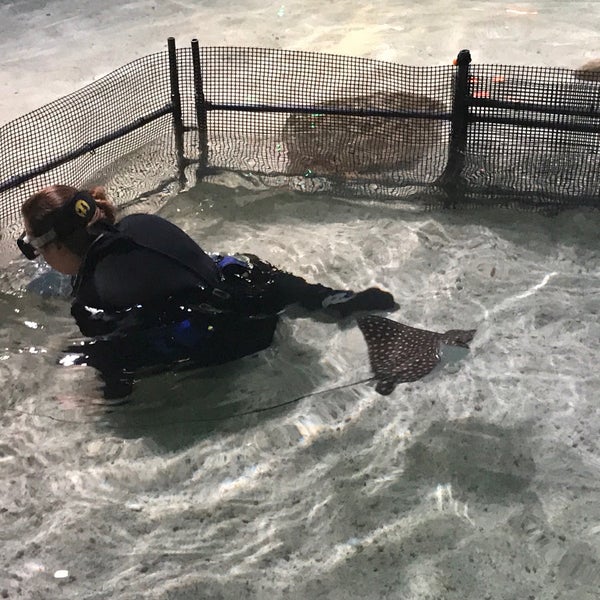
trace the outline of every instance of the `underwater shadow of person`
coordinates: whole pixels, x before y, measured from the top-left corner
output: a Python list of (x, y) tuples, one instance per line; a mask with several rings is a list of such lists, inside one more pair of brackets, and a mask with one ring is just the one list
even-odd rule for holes
[(527, 491), (535, 474), (535, 466), (529, 446), (526, 432), (519, 429), (508, 429), (473, 418), (458, 421), (434, 423), (407, 449), (405, 475), (408, 479), (430, 481), (434, 483), (450, 483), (462, 494), (475, 497), (480, 501), (498, 503), (513, 502), (516, 496), (535, 494)]
[(108, 408), (103, 421), (119, 438), (149, 437), (162, 451), (179, 450), (217, 432), (232, 433), (250, 428), (286, 410), (285, 406), (280, 408), (276, 405), (310, 394), (326, 377), (320, 364), (318, 349), (297, 341), (288, 330), (287, 324), (279, 322), (273, 345), (255, 353), (226, 363), (212, 366), (199, 366), (191, 364), (183, 369), (166, 369), (137, 377), (131, 394), (119, 404)]

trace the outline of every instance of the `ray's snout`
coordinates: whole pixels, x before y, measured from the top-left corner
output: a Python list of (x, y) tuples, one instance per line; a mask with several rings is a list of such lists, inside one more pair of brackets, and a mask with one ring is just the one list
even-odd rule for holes
[(460, 347), (469, 348), (469, 344), (472, 340), (477, 330), (448, 330), (442, 337), (441, 341), (446, 344)]

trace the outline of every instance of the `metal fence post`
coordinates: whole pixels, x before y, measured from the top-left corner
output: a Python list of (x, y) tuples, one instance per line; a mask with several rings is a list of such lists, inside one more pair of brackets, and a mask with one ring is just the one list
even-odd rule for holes
[(454, 194), (458, 192), (461, 184), (461, 175), (465, 161), (465, 154), (469, 121), (469, 66), (471, 62), (470, 51), (465, 49), (460, 51), (455, 62), (457, 68), (455, 78), (450, 137), (448, 152), (448, 160), (444, 171), (440, 179), (439, 184), (446, 189), (449, 194)]
[(208, 162), (208, 136), (207, 113), (207, 105), (204, 94), (202, 72), (201, 68), (199, 47), (197, 38), (191, 41), (195, 97), (195, 104), (197, 121), (199, 138), (199, 158), (198, 179), (202, 176), (206, 170)]
[(181, 95), (180, 96), (179, 77), (175, 41), (174, 37), (169, 37), (167, 41), (168, 47), (171, 97), (176, 154), (179, 175), (178, 180), (183, 187), (186, 182), (185, 172), (184, 141), (184, 130), (182, 118)]

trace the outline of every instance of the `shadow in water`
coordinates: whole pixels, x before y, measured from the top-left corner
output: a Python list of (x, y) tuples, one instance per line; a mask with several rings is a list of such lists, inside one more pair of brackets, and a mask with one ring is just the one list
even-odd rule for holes
[(511, 502), (515, 495), (525, 494), (536, 472), (526, 432), (522, 430), (511, 430), (471, 418), (463, 421), (433, 423), (428, 430), (419, 436), (407, 451), (405, 474), (409, 479), (419, 482), (440, 483), (450, 483), (465, 495), (487, 502)]
[[(515, 575), (515, 563), (528, 565), (532, 527), (536, 527), (549, 538), (556, 539), (531, 486), (536, 471), (531, 452), (531, 439), (526, 430), (497, 427), (476, 419), (434, 423), (398, 457), (404, 460), (404, 470), (400, 464), (377, 465), (378, 449), (373, 447), (373, 435), (360, 422), (345, 429), (342, 437), (332, 432), (300, 450), (294, 462), (318, 465), (309, 487), (281, 486), (275, 505), (267, 491), (261, 502), (251, 503), (257, 498), (255, 489), (236, 499), (234, 506), (244, 505), (244, 522), (235, 521), (239, 541), (228, 547), (229, 553), (237, 553), (239, 575), (217, 580), (195, 572), (173, 592), (176, 598), (193, 597), (201, 588), (208, 597), (230, 597), (263, 598), (267, 589), (291, 599), (330, 597), (343, 598), (483, 598), (481, 592), (491, 580), (491, 597), (510, 597), (494, 595), (499, 583), (515, 594), (532, 589), (522, 577)], [(286, 515), (269, 537), (270, 547), (243, 546), (243, 541), (256, 539), (247, 532), (263, 520), (266, 505), (271, 519), (278, 510)], [(431, 495), (439, 483), (451, 483), (461, 511), (452, 499), (440, 506)], [(256, 579), (251, 573), (286, 572), (287, 585), (283, 590), (267, 575)], [(222, 526), (231, 508), (225, 500), (211, 517)], [(211, 557), (213, 568), (219, 571), (230, 567), (225, 558)], [(470, 519), (462, 510), (467, 495), (473, 515)], [(539, 543), (540, 555), (548, 547)], [(297, 485), (304, 479), (300, 468)], [(332, 449), (338, 458), (331, 463)], [(482, 565), (481, 556), (491, 557)]]
[(108, 409), (103, 422), (123, 438), (140, 437), (150, 438), (162, 449), (169, 451), (180, 449), (218, 431), (234, 432), (251, 427), (285, 410), (285, 407), (268, 410), (268, 408), (306, 395), (317, 389), (326, 376), (319, 364), (319, 352), (317, 348), (298, 343), (280, 322), (273, 346), (253, 355), (221, 365), (180, 371), (173, 370), (145, 377), (137, 381), (126, 403)]
[[(426, 501), (436, 506), (439, 502), (431, 495), (440, 486), (451, 490), (451, 495), (442, 496), (439, 501), (445, 505), (456, 500), (461, 503), (509, 505), (515, 502), (535, 502), (535, 493), (530, 489), (536, 472), (530, 444), (530, 437), (525, 429), (508, 429), (470, 418), (465, 420), (433, 423), (425, 432), (418, 436), (402, 455), (403, 465), (389, 465), (385, 470), (394, 469), (395, 478), (381, 477), (381, 467), (371, 453), (348, 454), (328, 471), (327, 479), (335, 482), (337, 520), (345, 525), (348, 531), (339, 530), (339, 540), (347, 539), (358, 532), (378, 530), (385, 521), (396, 521)], [(357, 427), (346, 433), (345, 445), (360, 448), (367, 447), (373, 434)], [(313, 445), (312, 452), (318, 451), (319, 444), (329, 449), (336, 440), (321, 441)]]
[[(536, 471), (531, 449), (531, 440), (526, 429), (507, 429), (472, 418), (464, 420), (434, 423), (406, 449), (404, 466), (395, 479), (369, 493), (368, 458), (363, 465), (358, 457), (354, 459), (357, 472), (366, 475), (337, 486), (339, 494), (329, 505), (336, 506), (336, 522), (330, 525), (337, 539), (325, 553), (333, 554), (346, 547), (346, 556), (320, 572), (316, 578), (307, 577), (293, 598), (318, 597), (320, 589), (336, 589), (342, 598), (375, 597), (412, 597), (412, 592), (421, 585), (448, 598), (472, 598), (483, 589), (479, 571), (481, 564), (473, 559), (472, 548), (498, 555), (498, 566), (493, 558), (489, 568), (515, 564), (507, 554), (516, 552), (512, 545), (498, 543), (498, 534), (488, 537), (488, 512), (504, 514), (507, 507), (521, 507), (521, 511), (503, 525), (508, 540), (527, 531), (534, 516), (541, 531), (551, 532), (536, 493), (531, 487)], [(510, 572), (512, 566), (498, 576), (511, 581), (512, 590), (529, 589)], [(434, 491), (441, 484), (451, 491), (449, 496), (438, 498)], [(477, 514), (478, 526), (466, 514), (467, 500), (469, 508)], [(521, 544), (520, 557), (528, 561), (526, 545)], [(330, 473), (339, 479), (340, 473)], [(420, 571), (426, 565), (427, 573)]]

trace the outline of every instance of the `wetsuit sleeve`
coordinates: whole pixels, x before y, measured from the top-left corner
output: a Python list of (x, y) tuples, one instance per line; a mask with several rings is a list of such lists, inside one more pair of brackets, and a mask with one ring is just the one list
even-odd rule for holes
[(74, 302), (71, 307), (71, 313), (83, 336), (91, 337), (107, 335), (115, 331), (119, 325), (119, 316), (112, 313), (107, 313), (103, 311), (91, 311), (83, 305), (78, 302)]

